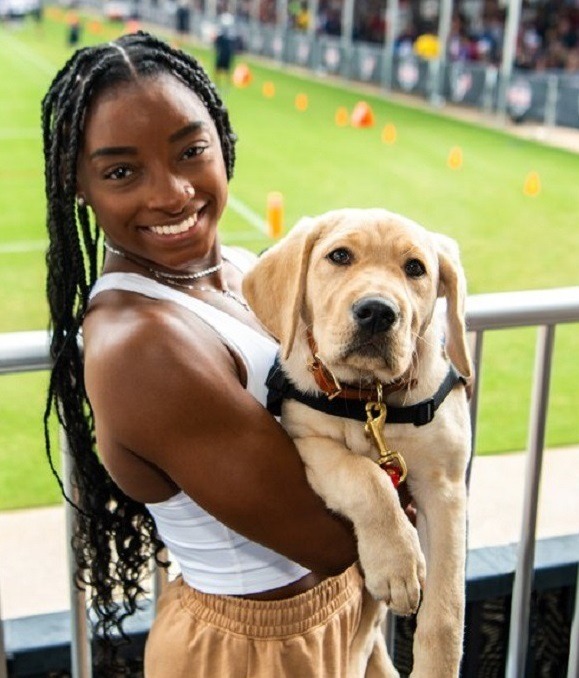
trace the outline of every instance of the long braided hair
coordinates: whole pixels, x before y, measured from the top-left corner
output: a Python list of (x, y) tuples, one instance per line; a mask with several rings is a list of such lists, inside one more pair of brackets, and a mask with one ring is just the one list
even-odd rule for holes
[[(141, 32), (121, 37), (117, 41), (78, 50), (57, 74), (42, 103), (42, 116), (49, 243), (47, 254), (47, 293), (50, 309), (52, 366), (44, 420), (46, 450), (50, 466), (66, 499), (77, 510), (73, 544), (76, 556), (75, 580), (78, 588), (89, 588), (91, 610), (97, 637), (102, 638), (105, 646), (114, 646), (113, 638), (126, 638), (122, 628), (123, 619), (135, 612), (144, 592), (143, 581), (149, 573), (151, 557), (161, 564), (160, 551), (164, 546), (157, 536), (153, 520), (144, 506), (126, 496), (108, 475), (97, 454), (93, 412), (86, 393), (83, 374), (82, 348), (79, 333), (87, 307), (89, 291), (97, 278), (102, 255), (98, 224), (93, 225), (87, 207), (76, 203), (76, 172), (86, 110), (99, 93), (121, 83), (162, 73), (173, 74), (188, 86), (205, 105), (217, 129), (225, 162), (228, 180), (233, 176), (235, 137), (230, 125), (228, 114), (214, 86), (201, 66), (193, 58), (146, 33)], [(67, 496), (64, 484), (56, 471), (52, 456), (49, 424), (54, 411), (66, 436), (72, 469), (73, 496)]]

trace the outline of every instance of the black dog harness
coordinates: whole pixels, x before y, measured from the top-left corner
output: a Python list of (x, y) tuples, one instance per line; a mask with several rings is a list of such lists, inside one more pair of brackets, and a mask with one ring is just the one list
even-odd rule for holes
[[(284, 399), (292, 399), (302, 403), (316, 410), (338, 417), (344, 417), (364, 422), (367, 421), (367, 400), (361, 395), (359, 399), (337, 397), (332, 399), (328, 398), (326, 394), (318, 395), (311, 395), (297, 389), (282, 370), (278, 354), (274, 363), (269, 372), (266, 384), (268, 388), (267, 409), (275, 416), (281, 416), (281, 406)], [(410, 406), (398, 407), (387, 405), (386, 423), (403, 423), (421, 426), (428, 424), (433, 420), (436, 411), (456, 385), (460, 384), (465, 385), (466, 381), (457, 371), (451, 363), (448, 372), (435, 394), (430, 398)]]

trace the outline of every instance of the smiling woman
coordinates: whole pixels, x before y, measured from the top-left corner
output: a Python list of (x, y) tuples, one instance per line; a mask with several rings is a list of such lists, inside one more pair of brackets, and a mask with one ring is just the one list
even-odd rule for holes
[[(215, 265), (219, 254), (215, 247), (215, 225), (221, 217), (227, 201), (227, 176), (217, 130), (206, 108), (195, 94), (172, 75), (158, 74), (110, 88), (95, 100), (87, 111), (82, 152), (78, 161), (77, 191), (79, 198), (91, 207), (97, 222), (105, 232), (110, 243), (131, 252), (133, 261), (154, 260), (157, 265), (195, 274), (195, 268)], [(152, 129), (150, 120), (158, 121)], [(127, 110), (134, 111), (130, 116), (125, 115)]]
[[(246, 676), (247, 656), (253, 656), (252, 676), (291, 675), (310, 677), (340, 678), (353, 663), (364, 673), (366, 642), (354, 642), (365, 600), (351, 525), (329, 512), (309, 485), (296, 447), (266, 408), (265, 378), (279, 349), (241, 298), (241, 277), (254, 258), (245, 251), (221, 246), (218, 231), (234, 166), (234, 134), (218, 92), (195, 60), (149, 35), (141, 33), (77, 52), (57, 75), (43, 103), (49, 245), (47, 284), (52, 324), (52, 368), (45, 422), (56, 407), (75, 463), (74, 480), (78, 490), (76, 535), (77, 581), (90, 585), (97, 632), (111, 650), (122, 619), (136, 610), (151, 559), (166, 545), (181, 573), (162, 596), (146, 647), (145, 674), (150, 678), (195, 676)], [(112, 674), (114, 652), (104, 659)], [(76, 338), (82, 329), (83, 355)]]

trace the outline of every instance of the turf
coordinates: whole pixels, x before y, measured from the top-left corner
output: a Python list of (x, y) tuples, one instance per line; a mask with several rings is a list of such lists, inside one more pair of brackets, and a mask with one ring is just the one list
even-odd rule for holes
[[(550, 288), (577, 284), (576, 254), (579, 249), (576, 204), (579, 155), (518, 139), (501, 132), (450, 119), (435, 112), (396, 104), (377, 92), (343, 85), (328, 78), (302, 76), (286, 69), (241, 57), (250, 67), (253, 81), (245, 88), (229, 87), (223, 92), (239, 141), (236, 174), (231, 184), (232, 195), (257, 217), (264, 219), (268, 192), (283, 192), (286, 231), (302, 216), (348, 206), (382, 206), (407, 214), (431, 229), (446, 233), (459, 241), (471, 293)], [(44, 200), (39, 118), (40, 101), (52, 77), (70, 53), (66, 46), (65, 12), (48, 7), (41, 32), (31, 23), (10, 30), (0, 26), (0, 255), (0, 332), (35, 330), (48, 326), (44, 292)], [(47, 374), (2, 377), (0, 384), (0, 509), (45, 504), (57, 501), (58, 490), (43, 459), (41, 420)], [(485, 338), (477, 453), (496, 453), (525, 448), (531, 386), (535, 330), (491, 331)], [(547, 441), (550, 446), (576, 443), (579, 439), (576, 423), (577, 325), (557, 329)], [(229, 208), (221, 226), (224, 242), (244, 245), (257, 252), (272, 243), (270, 238), (235, 209)], [(376, 125), (364, 129), (335, 124), (337, 108), (352, 109), (362, 98), (372, 107)], [(107, 40), (121, 33), (124, 27), (85, 19), (84, 43)], [(523, 190), (531, 172), (539, 176), (540, 192), (529, 197)], [(454, 147), (462, 150), (462, 166), (452, 170), (447, 162)], [(387, 123), (396, 129), (395, 143), (382, 142), (382, 130)], [(307, 95), (308, 108), (300, 112), (294, 104), (298, 93)], [(211, 53), (195, 48), (194, 53), (210, 68)], [(275, 96), (264, 97), (263, 84), (273, 82)]]

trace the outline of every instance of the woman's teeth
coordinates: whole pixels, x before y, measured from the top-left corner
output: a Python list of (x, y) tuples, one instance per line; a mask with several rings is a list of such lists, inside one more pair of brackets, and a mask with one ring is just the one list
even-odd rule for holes
[(172, 235), (184, 233), (195, 225), (197, 221), (197, 214), (194, 214), (179, 224), (169, 225), (153, 226), (149, 227), (151, 231), (156, 234), (167, 235)]

